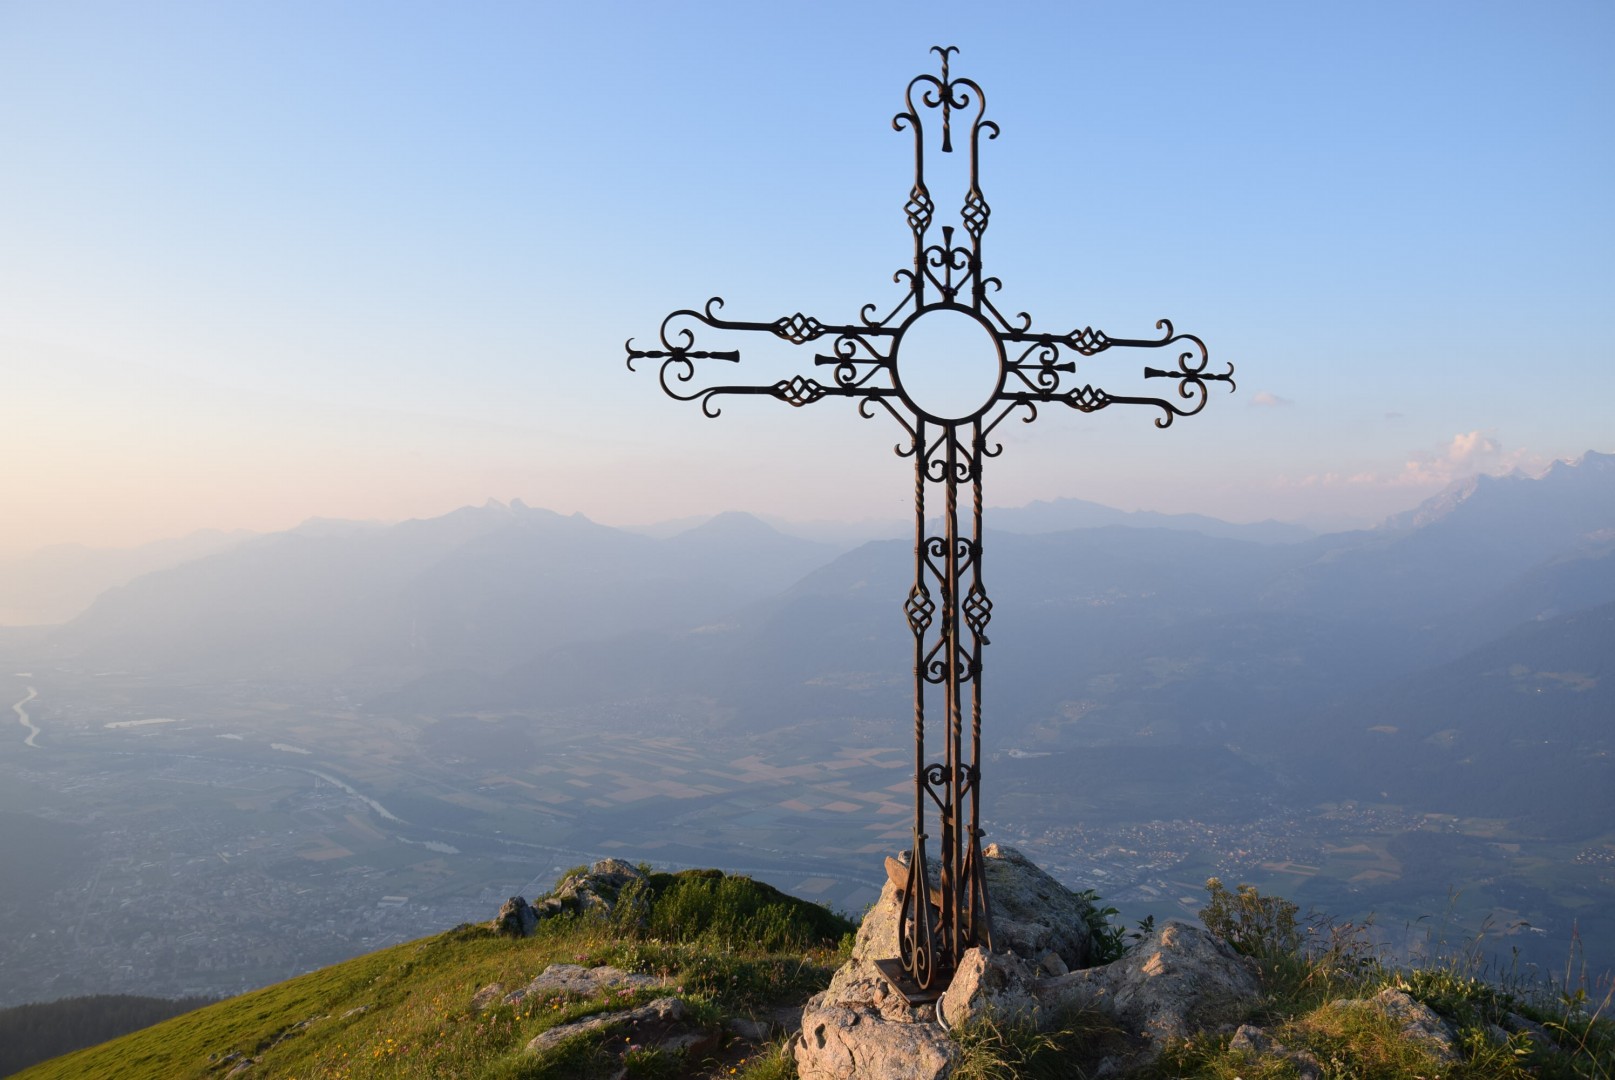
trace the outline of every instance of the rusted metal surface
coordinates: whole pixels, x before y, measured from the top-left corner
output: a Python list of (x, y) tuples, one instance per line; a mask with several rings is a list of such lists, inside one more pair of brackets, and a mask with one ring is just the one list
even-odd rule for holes
[[(698, 402), (706, 416), (718, 417), (725, 396), (769, 396), (799, 408), (829, 398), (855, 398), (860, 416), (888, 415), (904, 433), (895, 451), (914, 464), (914, 581), (902, 606), (913, 638), (914, 821), (896, 963), (882, 965), (912, 1001), (935, 1000), (967, 948), (992, 945), (992, 917), (981, 866), (981, 773), (982, 661), (993, 606), (985, 584), (982, 537), (982, 466), (1004, 449), (991, 436), (1011, 416), (1030, 424), (1047, 404), (1089, 413), (1121, 404), (1158, 409), (1157, 428), (1203, 409), (1211, 382), (1233, 383), (1233, 366), (1212, 372), (1205, 343), (1160, 319), (1155, 338), (1117, 338), (1088, 326), (1062, 333), (1036, 330), (1025, 312), (1007, 318), (993, 300), (1002, 283), (984, 271), (983, 246), (991, 211), (980, 186), (981, 143), (999, 136), (978, 83), (949, 73), (953, 47), (936, 47), (941, 72), (911, 79), (893, 129), (912, 134), (916, 169), (902, 209), (912, 236), (912, 261), (893, 276), (906, 291), (884, 316), (876, 304), (865, 305), (854, 322), (828, 323), (800, 312), (761, 322), (724, 318), (722, 298), (670, 313), (661, 324), (658, 349), (626, 348), (629, 369), (639, 360), (660, 361), (660, 386), (675, 400)], [(698, 361), (740, 362), (740, 351), (697, 348), (698, 335), (707, 331), (770, 335), (792, 346), (814, 346), (812, 372), (766, 384), (708, 383), (697, 378)], [(1161, 397), (1119, 395), (1077, 378), (1078, 362), (1120, 349), (1175, 351), (1175, 366), (1143, 368), (1143, 378), (1172, 380), (1176, 392)], [(926, 121), (940, 118), (940, 152), (953, 153), (956, 127), (969, 159), (956, 224), (941, 225), (926, 177)], [(926, 887), (932, 824), (936, 829), (939, 889)], [(940, 748), (928, 751), (927, 724), (940, 728)], [(940, 534), (931, 532), (926, 516), (940, 510)], [(931, 375), (945, 365), (940, 385)]]

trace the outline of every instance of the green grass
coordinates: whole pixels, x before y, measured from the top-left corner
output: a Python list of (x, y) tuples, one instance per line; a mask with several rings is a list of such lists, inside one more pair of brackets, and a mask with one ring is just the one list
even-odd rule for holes
[[(484, 926), (465, 927), (370, 954), (216, 1004), (103, 1045), (52, 1060), (19, 1075), (30, 1080), (175, 1080), (222, 1077), (244, 1058), (259, 1058), (247, 1076), (325, 1080), (381, 1078), (540, 1080), (610, 1075), (621, 1064), (642, 1080), (712, 1074), (720, 1065), (618, 1046), (611, 1034), (570, 1040), (542, 1056), (526, 1053), (525, 1044), (547, 1028), (593, 1013), (628, 1008), (670, 991), (688, 1000), (701, 1020), (716, 1028), (724, 1016), (755, 1012), (785, 1001), (799, 1001), (828, 982), (850, 922), (746, 878), (717, 875), (657, 875), (632, 909), (611, 920), (581, 916), (547, 919), (529, 939), (503, 938)], [(580, 1000), (559, 996), (473, 1011), (469, 1002), (478, 989), (495, 981), (515, 990), (553, 963), (608, 964), (671, 978), (675, 987)], [(658, 926), (679, 928), (681, 940), (658, 939), (652, 932)], [(781, 1074), (761, 1071), (757, 1080)]]

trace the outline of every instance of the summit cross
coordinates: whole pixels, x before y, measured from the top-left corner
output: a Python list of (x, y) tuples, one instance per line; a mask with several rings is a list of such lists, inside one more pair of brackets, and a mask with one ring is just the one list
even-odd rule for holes
[[(903, 210), (912, 236), (912, 260), (893, 277), (907, 291), (883, 317), (877, 304), (864, 304), (856, 322), (830, 324), (799, 312), (769, 321), (740, 321), (721, 316), (722, 298), (669, 314), (660, 325), (660, 349), (626, 348), (630, 371), (637, 359), (660, 361), (661, 388), (676, 400), (699, 402), (705, 416), (720, 416), (719, 397), (765, 395), (799, 408), (827, 398), (855, 398), (860, 416), (889, 415), (903, 429), (897, 455), (914, 459), (914, 580), (903, 606), (913, 643), (914, 818), (912, 843), (902, 885), (898, 956), (878, 963), (888, 979), (913, 1002), (938, 998), (966, 949), (992, 946), (992, 916), (982, 868), (981, 787), (982, 657), (993, 607), (983, 580), (982, 465), (1004, 448), (988, 437), (1011, 415), (1030, 424), (1042, 405), (1061, 405), (1087, 414), (1119, 404), (1153, 407), (1159, 429), (1206, 406), (1209, 382), (1233, 383), (1233, 366), (1211, 372), (1206, 344), (1161, 319), (1154, 338), (1117, 338), (1088, 326), (1062, 333), (1036, 331), (1025, 311), (1007, 319), (992, 300), (1002, 283), (984, 272), (983, 243), (991, 212), (978, 180), (981, 143), (999, 135), (978, 83), (949, 74), (954, 47), (936, 47), (941, 75), (921, 74), (910, 80), (892, 128), (913, 133), (915, 173)], [(697, 361), (740, 362), (740, 351), (697, 349), (697, 329), (770, 335), (797, 347), (828, 339), (829, 351), (814, 351), (814, 371), (767, 384), (702, 384), (696, 380)], [(1175, 396), (1124, 396), (1076, 379), (1078, 363), (1118, 349), (1177, 350), (1175, 367), (1144, 367), (1143, 378), (1173, 380)], [(967, 184), (956, 225), (936, 224), (937, 205), (926, 182), (926, 141), (922, 115), (940, 112), (940, 152), (954, 153), (954, 125), (966, 123)], [(927, 720), (941, 713), (941, 760), (927, 761)], [(931, 822), (937, 827), (939, 889), (929, 886), (928, 848)], [(927, 527), (927, 502), (941, 497), (940, 536)], [(968, 507), (959, 506), (961, 487), (968, 490)], [(959, 228), (969, 243), (954, 243)]]

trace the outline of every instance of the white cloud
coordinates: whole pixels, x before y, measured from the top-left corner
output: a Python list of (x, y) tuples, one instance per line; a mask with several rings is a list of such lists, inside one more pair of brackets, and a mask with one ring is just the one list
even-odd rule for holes
[(1491, 434), (1479, 430), (1455, 435), (1444, 447), (1434, 453), (1422, 451), (1411, 454), (1399, 473), (1387, 478), (1387, 482), (1401, 486), (1427, 487), (1444, 485), (1460, 478), (1483, 472), (1504, 472), (1516, 466), (1524, 455), (1520, 452), (1505, 455), (1500, 444)]
[(1292, 401), (1267, 391), (1259, 391), (1251, 398), (1250, 405), (1254, 407), (1283, 407), (1291, 405)]
[(1289, 482), (1288, 486), (1334, 488), (1414, 488), (1435, 489), (1478, 473), (1503, 473), (1515, 470), (1541, 468), (1548, 460), (1525, 450), (1505, 451), (1493, 433), (1477, 430), (1458, 434), (1436, 449), (1410, 452), (1401, 467), (1377, 471), (1311, 474)]

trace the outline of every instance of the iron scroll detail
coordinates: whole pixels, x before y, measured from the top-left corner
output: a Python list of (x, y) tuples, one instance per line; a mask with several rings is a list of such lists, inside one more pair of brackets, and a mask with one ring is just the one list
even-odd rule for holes
[[(910, 79), (892, 126), (913, 139), (914, 175), (901, 208), (913, 245), (908, 263), (892, 275), (903, 294), (890, 309), (866, 303), (854, 321), (834, 324), (798, 310), (760, 321), (728, 318), (721, 298), (671, 312), (660, 324), (657, 348), (625, 347), (630, 371), (639, 360), (658, 362), (660, 386), (670, 398), (698, 403), (705, 416), (718, 417), (724, 397), (762, 396), (801, 408), (829, 398), (855, 399), (860, 417), (887, 414), (903, 429), (895, 452), (914, 461), (914, 581), (901, 606), (913, 643), (914, 813), (909, 857), (892, 882), (901, 894), (897, 957), (880, 965), (899, 990), (916, 1003), (939, 997), (966, 949), (992, 945), (992, 916), (983, 867), (981, 812), (983, 657), (993, 606), (985, 580), (982, 537), (983, 464), (1003, 452), (993, 433), (1011, 415), (1029, 424), (1050, 404), (1087, 414), (1122, 404), (1154, 409), (1160, 429), (1204, 409), (1212, 382), (1234, 387), (1232, 364), (1213, 371), (1205, 342), (1161, 319), (1154, 336), (1117, 337), (1088, 325), (1065, 332), (1037, 331), (1025, 311), (1008, 319), (993, 300), (1003, 283), (984, 273), (983, 247), (993, 213), (979, 180), (981, 146), (1000, 134), (979, 84), (950, 71), (956, 47), (936, 46), (941, 72)], [(979, 407), (946, 416), (915, 399), (897, 371), (902, 342), (913, 327), (946, 311), (981, 324), (997, 351), (997, 383)], [(705, 382), (696, 377), (710, 362), (740, 363), (740, 350), (697, 347), (706, 334), (763, 335), (792, 347), (813, 347), (813, 370), (769, 383)], [(1158, 350), (1171, 360), (1143, 368), (1143, 378), (1175, 382), (1175, 393), (1121, 395), (1076, 375), (1079, 369), (1123, 350)], [(927, 121), (940, 119), (940, 153), (954, 153), (956, 124), (962, 129), (967, 176), (953, 223), (939, 224), (939, 204), (926, 179)], [(934, 886), (929, 848), (934, 836), (938, 849)], [(928, 521), (928, 505), (941, 522), (940, 533)]]

